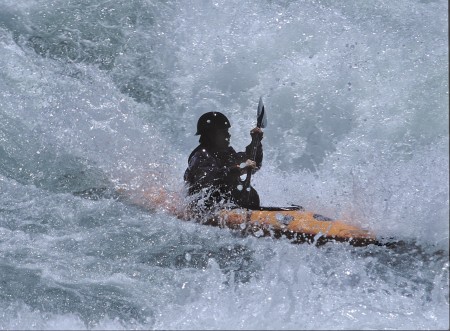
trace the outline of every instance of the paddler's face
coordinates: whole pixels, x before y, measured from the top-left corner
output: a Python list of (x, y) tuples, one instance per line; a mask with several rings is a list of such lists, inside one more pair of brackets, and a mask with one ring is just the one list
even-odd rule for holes
[(218, 129), (220, 130), (216, 130), (213, 135), (212, 138), (214, 141), (214, 145), (219, 149), (224, 149), (228, 147), (230, 143), (230, 137), (231, 137), (229, 132), (228, 129)]

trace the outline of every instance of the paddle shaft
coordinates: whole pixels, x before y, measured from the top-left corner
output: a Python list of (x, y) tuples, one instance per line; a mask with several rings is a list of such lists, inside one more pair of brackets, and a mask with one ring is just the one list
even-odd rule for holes
[[(252, 149), (251, 161), (256, 161), (256, 154), (261, 142), (260, 136), (258, 135), (259, 136), (252, 137), (251, 147)], [(265, 127), (265, 112), (264, 105), (262, 105), (262, 101), (261, 97), (260, 100), (260, 104), (262, 107), (260, 112), (258, 108), (257, 125), (257, 127), (260, 128)], [(246, 178), (243, 184), (243, 189), (248, 191), (248, 195), (247, 197), (249, 200), (250, 196), (250, 184), (252, 172), (253, 169), (248, 169)]]
[[(256, 156), (257, 150), (260, 144), (261, 140), (258, 138), (253, 138), (252, 141), (251, 145), (253, 145), (252, 148), (252, 153), (251, 160), (254, 161), (256, 160)], [(243, 187), (246, 191), (250, 186), (250, 184), (252, 172), (253, 169), (248, 169), (247, 171), (247, 175), (243, 185)]]

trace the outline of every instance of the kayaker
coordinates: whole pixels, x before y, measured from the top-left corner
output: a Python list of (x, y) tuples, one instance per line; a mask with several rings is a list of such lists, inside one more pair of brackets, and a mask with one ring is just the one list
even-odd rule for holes
[[(236, 152), (234, 148), (230, 146), (230, 135), (229, 130), (231, 126), (227, 117), (219, 112), (207, 112), (198, 119), (196, 135), (200, 135), (199, 146), (193, 150), (188, 159), (188, 167), (185, 172), (184, 179), (189, 189), (188, 193), (192, 198), (191, 207), (200, 212), (208, 211), (212, 209), (237, 206), (257, 210), (260, 206), (260, 200), (257, 191), (251, 186), (247, 189), (243, 187), (240, 177), (250, 169), (254, 173), (261, 167), (263, 156), (262, 144), (256, 142), (263, 138), (263, 131), (257, 127), (249, 131), (253, 142), (247, 146), (245, 152)], [(255, 161), (251, 160), (251, 156), (254, 144), (257, 144)]]

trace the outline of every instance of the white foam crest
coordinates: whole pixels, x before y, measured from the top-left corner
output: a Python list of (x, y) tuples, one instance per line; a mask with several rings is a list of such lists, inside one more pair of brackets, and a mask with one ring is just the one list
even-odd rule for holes
[[(263, 169), (252, 178), (265, 205), (297, 204), (332, 218), (344, 218), (389, 237), (408, 239), (444, 248), (448, 233), (448, 77), (447, 42), (445, 1), (353, 3), (293, 1), (267, 2), (218, 1), (214, 2), (183, 1), (162, 3), (156, 25), (138, 22), (158, 8), (155, 2), (139, 1), (144, 16), (134, 15), (133, 2), (104, 2), (113, 20), (96, 20), (95, 15), (75, 15), (89, 11), (83, 2), (39, 1), (18, 4), (19, 20), (11, 20), (0, 30), (1, 104), (0, 139), (6, 160), (16, 160), (19, 168), (27, 162), (36, 178), (49, 168), (51, 175), (66, 162), (54, 163), (54, 156), (65, 153), (93, 161), (119, 183), (135, 189), (182, 185), (182, 174), (190, 148), (195, 146), (195, 122), (202, 111), (223, 110), (232, 120), (233, 145), (240, 151), (249, 141), (248, 130), (254, 125), (257, 100), (262, 93), (270, 116), (263, 143), (266, 151)], [(448, 328), (448, 264), (432, 263), (443, 256), (436, 253), (415, 259), (416, 250), (399, 257), (387, 250), (354, 250), (343, 244), (331, 244), (322, 249), (307, 245), (293, 246), (285, 240), (238, 238), (226, 230), (179, 222), (166, 214), (141, 213), (115, 201), (86, 201), (72, 195), (57, 194), (5, 178), (17, 168), (13, 163), (0, 178), (2, 209), (1, 245), (13, 266), (23, 263), (36, 269), (41, 283), (29, 286), (31, 296), (12, 297), (13, 304), (2, 310), (1, 328), (85, 328), (90, 316), (98, 321), (88, 328), (281, 328)], [(36, 303), (33, 292), (64, 280), (72, 292), (88, 293), (106, 284), (120, 290), (97, 295), (92, 315), (57, 314), (58, 294), (41, 301), (49, 305), (46, 311), (21, 306), (22, 297)], [(73, 51), (84, 42), (90, 42), (93, 58), (71, 60), (74, 53), (65, 53), (64, 43), (57, 44), (48, 58), (38, 47), (72, 39), (57, 29), (46, 44), (27, 44), (27, 38), (53, 24), (41, 14), (50, 10), (61, 26), (69, 19), (73, 33), (89, 32), (92, 25), (103, 39), (77, 39)], [(123, 51), (109, 72), (98, 63), (119, 49)], [(111, 31), (123, 32), (124, 38), (110, 48), (102, 48)], [(225, 255), (232, 246), (245, 247), (246, 256)], [(127, 307), (155, 323), (135, 322)], [(414, 262), (412, 270), (400, 264), (406, 257)], [(116, 309), (103, 305), (105, 299), (112, 303), (125, 303)], [(122, 30), (116, 21), (130, 22), (137, 17), (134, 23)], [(248, 273), (246, 280), (238, 279), (239, 270)], [(85, 305), (70, 308), (82, 314)], [(103, 317), (103, 311), (124, 319)], [(171, 147), (166, 135), (178, 143)]]
[[(323, 251), (311, 246), (303, 246), (302, 249), (282, 243), (278, 245), (271, 241), (270, 246), (261, 244), (257, 253), (267, 264), (259, 275), (247, 283), (224, 283), (224, 278), (214, 261), (210, 261), (201, 285), (201, 291), (195, 290), (190, 293), (196, 296), (180, 304), (170, 305), (160, 315), (155, 324), (156, 328), (183, 329), (273, 329), (277, 328), (290, 329), (349, 329), (358, 328), (369, 329), (388, 328), (395, 324), (397, 328), (444, 327), (447, 314), (445, 304), (439, 309), (424, 309), (419, 312), (415, 307), (415, 296), (425, 295), (419, 291), (409, 297), (400, 289), (392, 290), (389, 283), (395, 279), (399, 281), (399, 275), (391, 273), (382, 281), (374, 281), (374, 277), (379, 280), (376, 266), (379, 262), (376, 257), (368, 257), (357, 259), (347, 259), (352, 250), (346, 251), (332, 245)], [(415, 286), (406, 278), (402, 279), (406, 293)], [(193, 285), (187, 279), (185, 289), (188, 294)], [(414, 310), (415, 314), (409, 314), (407, 310)]]
[[(255, 188), (259, 191), (263, 205), (284, 205), (295, 204), (333, 218), (345, 219), (358, 225), (372, 229), (378, 236), (417, 241), (422, 244), (435, 245), (448, 251), (449, 228), (448, 224), (449, 212), (448, 208), (449, 198), (448, 173), (449, 161), (447, 151), (446, 138), (430, 146), (420, 148), (407, 160), (402, 159), (394, 160), (384, 158), (385, 151), (375, 148), (361, 148), (360, 140), (356, 146), (362, 150), (357, 159), (353, 153), (337, 152), (327, 157), (325, 162), (315, 174), (309, 171), (280, 172), (278, 167), (269, 162), (253, 177)], [(357, 148), (346, 145), (342, 150), (347, 152), (349, 148)]]
[[(3, 100), (2, 114), (3, 118), (2, 136), (6, 139), (5, 146), (8, 156), (20, 164), (26, 164), (35, 159), (40, 171), (59, 171), (48, 164), (46, 169), (40, 162), (48, 162), (62, 155), (67, 154), (89, 160), (108, 173), (109, 179), (117, 179), (118, 184), (124, 183), (145, 182), (146, 176), (153, 185), (160, 185), (171, 182), (166, 178), (177, 165), (177, 157), (171, 152), (172, 147), (164, 140), (157, 127), (151, 123), (143, 123), (140, 113), (145, 111), (147, 107), (122, 94), (108, 76), (103, 72), (90, 65), (79, 64), (67, 66), (58, 62), (33, 56), (20, 48), (10, 38), (2, 41), (2, 50), (1, 65), (5, 68), (2, 86)], [(40, 160), (38, 155), (48, 155), (48, 160)], [(39, 172), (31, 175), (39, 177)], [(22, 82), (17, 86), (16, 81)], [(19, 93), (21, 98), (17, 99)]]

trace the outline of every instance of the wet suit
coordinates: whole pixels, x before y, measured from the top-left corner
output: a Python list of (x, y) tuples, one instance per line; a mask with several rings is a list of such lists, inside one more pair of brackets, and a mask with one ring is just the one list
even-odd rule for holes
[[(239, 165), (247, 160), (252, 158), (253, 142), (246, 147), (246, 152), (236, 152), (231, 146), (223, 150), (215, 150), (201, 143), (190, 155), (188, 159), (188, 167), (185, 171), (184, 178), (189, 187), (189, 195), (196, 197), (191, 206), (205, 210), (210, 210), (214, 207), (228, 205), (253, 209), (258, 209), (260, 206), (260, 200), (257, 192), (254, 188), (250, 186), (250, 192), (242, 188), (242, 183), (240, 179), (241, 171)], [(262, 145), (259, 143), (256, 152), (255, 160), (257, 167), (253, 172), (260, 168), (262, 163), (263, 155)]]

